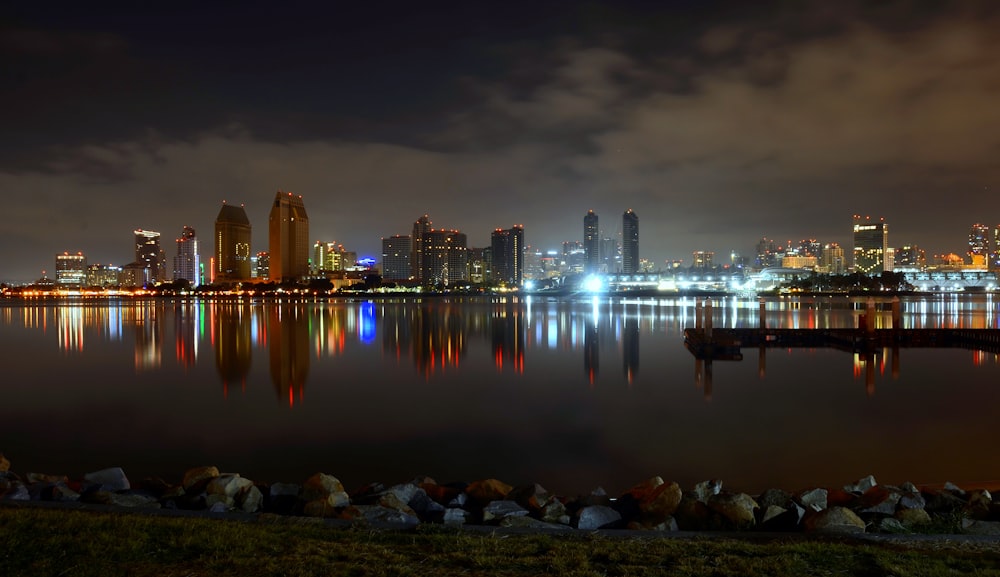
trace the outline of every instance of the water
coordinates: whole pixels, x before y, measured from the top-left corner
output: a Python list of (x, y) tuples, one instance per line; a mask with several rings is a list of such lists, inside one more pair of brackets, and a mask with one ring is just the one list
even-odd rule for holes
[[(0, 304), (0, 331), (4, 369), (0, 389), (0, 448), (17, 470), (75, 475), (110, 466), (122, 466), (130, 477), (159, 476), (175, 482), (187, 468), (209, 463), (256, 480), (298, 482), (318, 470), (336, 475), (351, 489), (372, 482), (395, 483), (426, 474), (442, 482), (496, 477), (512, 484), (536, 482), (557, 493), (571, 495), (603, 487), (613, 494), (655, 474), (687, 486), (712, 477), (739, 491), (841, 485), (871, 473), (882, 483), (981, 483), (1000, 480), (1000, 463), (993, 457), (994, 433), (1000, 410), (1000, 363), (996, 354), (958, 349), (882, 350), (870, 358), (830, 349), (745, 350), (742, 362), (715, 361), (708, 373), (683, 346), (683, 328), (695, 326), (695, 299), (604, 297), (569, 300), (490, 298), (303, 302), (176, 300), (6, 301)], [(905, 298), (901, 306), (903, 327), (1000, 328), (1000, 303), (990, 295)], [(774, 327), (854, 327), (865, 306), (861, 300), (840, 297), (767, 300), (764, 321)], [(760, 315), (757, 300), (713, 299), (714, 327), (757, 327)], [(877, 325), (888, 326), (892, 315), (887, 301), (879, 304)]]

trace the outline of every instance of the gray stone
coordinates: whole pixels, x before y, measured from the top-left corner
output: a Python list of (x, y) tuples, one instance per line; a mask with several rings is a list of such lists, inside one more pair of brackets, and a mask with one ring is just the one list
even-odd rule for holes
[(721, 516), (731, 526), (737, 528), (745, 528), (754, 526), (756, 522), (755, 510), (759, 508), (755, 500), (750, 496), (744, 493), (721, 493), (710, 497), (707, 504), (710, 509)]
[(821, 511), (826, 509), (828, 505), (828, 490), (821, 488), (811, 489), (798, 494), (798, 502), (806, 509), (816, 512)]
[(805, 518), (805, 528), (807, 532), (838, 534), (851, 534), (864, 533), (866, 528), (865, 523), (855, 513), (844, 507), (834, 506), (823, 510)]
[(80, 499), (80, 494), (67, 487), (66, 485), (59, 483), (60, 484), (51, 485), (45, 488), (42, 493), (43, 500), (60, 502), (77, 501)]
[(470, 514), (468, 511), (460, 508), (449, 508), (445, 510), (443, 518), (443, 523), (447, 525), (461, 525), (465, 524)]
[(276, 482), (270, 485), (268, 493), (271, 498), (282, 496), (287, 496), (298, 497), (301, 491), (301, 486), (297, 484)]
[(904, 534), (912, 532), (897, 519), (890, 517), (880, 519), (873, 524), (874, 531), (879, 533), (898, 534)]
[(393, 494), (401, 503), (409, 503), (418, 492), (423, 492), (417, 485), (408, 483), (406, 484), (397, 484), (385, 490), (382, 494)]
[(898, 503), (901, 497), (899, 493), (884, 491), (880, 491), (877, 497), (883, 499), (869, 504), (860, 510), (860, 513), (869, 514), (876, 514), (890, 516), (895, 513)]
[(843, 486), (845, 491), (851, 493), (862, 494), (877, 485), (875, 478), (871, 475), (858, 480), (855, 483)]
[(949, 481), (944, 484), (943, 490), (951, 493), (957, 496), (961, 497), (965, 496), (966, 492), (962, 489)]
[(761, 518), (761, 523), (763, 524), (787, 512), (788, 510), (782, 507), (775, 505), (767, 505), (763, 510)]
[(235, 505), (242, 511), (248, 513), (255, 513), (261, 511), (263, 507), (263, 494), (257, 486), (251, 485), (249, 488), (237, 495)]
[(428, 516), (439, 516), (445, 511), (445, 507), (431, 499), (424, 489), (419, 489), (407, 503), (422, 519)]
[(131, 485), (123, 470), (119, 467), (113, 467), (85, 474), (83, 480), (100, 486), (100, 489), (106, 491), (122, 491), (131, 489)]
[(718, 495), (721, 491), (722, 487), (722, 482), (718, 480), (709, 480), (698, 483), (693, 489), (698, 501), (707, 504), (709, 498), (714, 495)]
[(608, 506), (600, 505), (593, 505), (585, 507), (578, 512), (577, 527), (583, 530), (595, 530), (603, 528), (608, 528), (622, 520), (621, 514)]
[(322, 473), (317, 473), (310, 477), (303, 483), (301, 497), (305, 501), (327, 500), (334, 506), (341, 506), (332, 504), (345, 501), (344, 506), (349, 503), (349, 498), (344, 489), (343, 485), (336, 477)]
[(962, 528), (966, 533), (974, 535), (1000, 536), (1000, 522), (996, 522), (977, 520), (965, 518), (962, 522)]
[(570, 517), (567, 512), (566, 505), (557, 499), (553, 499), (540, 511), (540, 517), (543, 522), (554, 523), (565, 525), (569, 525), (571, 521)]
[(769, 489), (765, 491), (755, 499), (763, 511), (772, 506), (783, 508), (787, 507), (787, 506), (792, 499), (791, 494), (785, 491), (777, 489)]
[(463, 508), (468, 502), (468, 496), (465, 492), (456, 494), (448, 503), (447, 507)]
[(904, 487), (900, 487), (904, 491), (900, 495), (899, 501), (897, 505), (899, 509), (924, 509), (926, 505), (926, 500), (920, 492), (916, 491), (909, 491)]
[(493, 523), (498, 522), (504, 518), (510, 516), (527, 516), (529, 511), (520, 506), (518, 503), (512, 500), (497, 500), (489, 503), (483, 508), (483, 521), (487, 523)]
[(980, 520), (989, 520), (991, 512), (992, 501), (992, 497), (989, 491), (985, 489), (978, 489), (967, 492), (966, 497), (967, 498), (965, 509), (970, 517)]
[(0, 495), (0, 499), (11, 501), (27, 501), (31, 499), (31, 496), (27, 486), (20, 482), (12, 482)]
[(226, 507), (231, 508), (236, 507), (237, 496), (253, 487), (253, 481), (242, 477), (238, 474), (225, 474), (211, 479), (205, 487), (206, 501), (207, 506), (212, 507), (217, 503), (223, 503)]
[(219, 501), (209, 505), (208, 510), (209, 513), (225, 513), (229, 512), (230, 508), (226, 503)]

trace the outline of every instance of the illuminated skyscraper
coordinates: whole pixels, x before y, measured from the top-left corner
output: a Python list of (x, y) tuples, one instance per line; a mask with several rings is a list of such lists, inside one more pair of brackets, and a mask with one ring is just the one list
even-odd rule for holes
[(72, 254), (65, 252), (56, 256), (55, 270), (56, 272), (56, 284), (60, 286), (74, 286), (79, 287), (86, 284), (87, 270), (87, 262), (85, 257), (82, 252)]
[(989, 228), (985, 225), (977, 223), (972, 226), (969, 237), (968, 244), (969, 248), (968, 253), (971, 265), (978, 268), (987, 268), (987, 263), (990, 253), (990, 233)]
[(198, 248), (198, 241), (194, 229), (188, 226), (184, 226), (180, 237), (176, 239), (177, 254), (174, 259), (173, 274), (173, 280), (187, 280), (191, 286), (197, 286), (200, 282), (199, 274), (200, 270), (200, 260)]
[(466, 235), (456, 230), (431, 229), (423, 234), (423, 247), (421, 251), (423, 267), (421, 277), (423, 286), (434, 286), (441, 285), (446, 286), (468, 280), (468, 269), (467, 265), (468, 253)]
[(222, 283), (239, 282), (251, 279), (251, 225), (243, 206), (230, 205), (224, 202), (215, 222), (214, 253), (215, 257), (214, 262), (213, 281)]
[(414, 279), (423, 282), (424, 280), (423, 276), (425, 268), (423, 260), (423, 253), (425, 242), (424, 237), (431, 229), (432, 224), (427, 214), (415, 221), (411, 237), (412, 249), (410, 262), (411, 270), (410, 276)]
[(598, 216), (590, 209), (584, 218), (583, 240), (585, 259), (585, 273), (595, 273), (600, 271), (600, 250), (599, 221)]
[(843, 275), (846, 271), (846, 267), (844, 257), (844, 250), (840, 247), (838, 243), (829, 243), (824, 246), (821, 253), (821, 258), (820, 265), (823, 271), (829, 274)]
[(997, 225), (994, 229), (993, 234), (993, 238), (991, 246), (991, 258), (989, 266), (990, 270), (1000, 270), (1000, 225)]
[(622, 272), (625, 274), (634, 274), (639, 272), (639, 219), (632, 209), (628, 209), (623, 215), (622, 232)]
[(149, 286), (165, 280), (166, 274), (165, 256), (160, 243), (160, 232), (138, 229), (134, 231), (135, 243), (135, 264), (146, 269), (140, 283), (138, 278), (136, 286)]
[(269, 268), (270, 280), (277, 282), (298, 282), (309, 274), (309, 221), (301, 196), (278, 190), (269, 216), (269, 249), (270, 261)]
[(491, 248), (493, 280), (509, 287), (520, 287), (523, 280), (523, 258), (524, 243), (523, 236), (524, 230), (522, 225), (517, 225), (509, 229), (495, 229), (491, 236)]
[(862, 217), (858, 215), (854, 215), (853, 237), (854, 241), (853, 255), (854, 259), (854, 271), (861, 274), (875, 275), (892, 270), (892, 264), (885, 259), (888, 251), (888, 225), (881, 217), (878, 222), (873, 222), (870, 217)]
[(411, 277), (411, 260), (413, 249), (412, 240), (409, 235), (394, 235), (387, 238), (382, 238), (382, 277), (386, 280), (405, 280)]

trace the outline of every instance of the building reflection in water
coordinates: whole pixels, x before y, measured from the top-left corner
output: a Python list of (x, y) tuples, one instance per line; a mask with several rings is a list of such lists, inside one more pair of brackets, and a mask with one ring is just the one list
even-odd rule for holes
[(162, 363), (163, 329), (162, 319), (164, 314), (164, 305), (162, 301), (154, 300), (136, 302), (134, 306), (125, 309), (127, 318), (123, 318), (123, 325), (129, 324), (133, 327), (135, 342), (135, 368), (137, 372), (156, 369), (160, 367)]
[(175, 327), (175, 354), (178, 364), (186, 369), (194, 366), (197, 362), (201, 323), (202, 324), (204, 303), (197, 301), (184, 301), (175, 305), (174, 311)]
[(290, 407), (302, 401), (310, 367), (310, 320), (307, 306), (299, 303), (285, 303), (267, 308), (267, 332), (271, 379), (279, 399), (286, 399)]
[(495, 305), (491, 318), (491, 337), (494, 362), (498, 372), (503, 372), (505, 364), (509, 364), (514, 373), (522, 374), (525, 369), (525, 343), (527, 328), (523, 314), (524, 310), (520, 304), (512, 299), (505, 299)]
[(449, 303), (433, 304), (423, 303), (417, 308), (411, 320), (411, 330), (414, 361), (419, 372), (426, 378), (438, 371), (450, 368), (457, 368), (465, 352), (466, 333), (464, 323), (464, 309), (462, 305)]
[(638, 373), (639, 363), (639, 317), (626, 315), (622, 324), (622, 345), (623, 373), (629, 388), (633, 385), (635, 379)]
[(240, 301), (213, 302), (208, 305), (208, 313), (210, 317), (210, 342), (214, 351), (216, 368), (222, 384), (224, 397), (228, 398), (231, 384), (238, 384), (241, 391), (246, 391), (246, 381), (252, 365), (252, 351), (253, 347), (252, 336), (253, 319), (251, 306)]

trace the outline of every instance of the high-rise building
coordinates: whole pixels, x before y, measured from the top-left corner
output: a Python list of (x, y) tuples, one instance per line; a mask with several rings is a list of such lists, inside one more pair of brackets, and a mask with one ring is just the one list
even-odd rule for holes
[(425, 236), (431, 229), (432, 224), (428, 215), (425, 214), (419, 218), (414, 223), (411, 237), (412, 249), (410, 261), (412, 278), (423, 283), (425, 279), (422, 276), (425, 270), (425, 266), (423, 260), (423, 253), (425, 246)]
[(309, 221), (301, 195), (294, 195), (290, 192), (283, 192), (278, 190), (269, 216), (269, 253), (270, 257), (269, 272), (269, 279), (276, 282), (297, 282), (309, 275)]
[(926, 252), (915, 245), (903, 245), (905, 246), (895, 249), (894, 270), (908, 272), (913, 272), (920, 271), (926, 268)]
[(776, 267), (779, 262), (777, 255), (777, 250), (774, 241), (763, 236), (758, 242), (756, 248), (756, 256), (754, 264), (755, 268), (759, 270), (770, 267)]
[(405, 280), (411, 278), (411, 261), (413, 250), (412, 236), (407, 235), (394, 235), (390, 237), (382, 237), (382, 277), (386, 280)]
[(259, 251), (255, 258), (256, 262), (255, 273), (255, 278), (262, 279), (269, 279), (269, 267), (270, 259), (268, 251)]
[(160, 232), (138, 229), (134, 232), (135, 244), (135, 263), (146, 270), (142, 275), (143, 279), (137, 279), (135, 286), (144, 286), (148, 287), (166, 279), (166, 269), (165, 256), (160, 243)]
[(639, 272), (640, 259), (639, 258), (639, 219), (632, 209), (628, 209), (623, 215), (622, 230), (622, 272), (625, 274), (634, 274)]
[(976, 268), (987, 268), (988, 261), (990, 254), (990, 234), (989, 227), (985, 225), (977, 223), (972, 226), (969, 237), (968, 246), (969, 264)]
[(600, 259), (599, 272), (606, 273), (620, 272), (620, 262), (621, 258), (620, 251), (620, 247), (618, 239), (605, 237), (600, 241)]
[(600, 246), (599, 223), (598, 216), (590, 209), (584, 218), (583, 240), (585, 259), (585, 272), (589, 274), (600, 272)]
[(200, 261), (197, 238), (195, 230), (188, 226), (184, 226), (181, 235), (176, 240), (177, 253), (174, 258), (173, 275), (174, 280), (187, 280), (192, 287), (200, 284)]
[(237, 206), (223, 203), (215, 222), (213, 282), (219, 282), (224, 283), (246, 281), (252, 278), (251, 263), (251, 240), (252, 228), (243, 205)]
[(524, 230), (522, 225), (516, 225), (510, 229), (495, 229), (491, 236), (491, 245), (493, 281), (510, 287), (520, 287), (523, 281), (524, 263), (524, 243), (523, 236)]
[(455, 230), (431, 229), (423, 234), (423, 246), (420, 252), (423, 265), (423, 270), (421, 274), (421, 281), (424, 286), (448, 285), (468, 280), (467, 253), (467, 239), (465, 234)]
[(56, 255), (56, 261), (55, 265), (56, 277), (55, 281), (58, 286), (73, 286), (78, 287), (86, 285), (87, 275), (87, 264), (86, 257), (80, 252), (73, 254), (66, 252)]
[(877, 222), (868, 217), (862, 217), (854, 214), (853, 238), (854, 242), (853, 254), (854, 260), (854, 271), (861, 274), (876, 275), (886, 271), (891, 271), (892, 264), (886, 260), (886, 255), (889, 247), (888, 242), (888, 225), (881, 217)]
[(692, 269), (703, 270), (711, 270), (714, 266), (714, 252), (710, 251), (694, 251), (693, 256)]
[(122, 271), (122, 267), (112, 265), (92, 264), (87, 266), (86, 286), (91, 287), (112, 287), (119, 286)]
[(840, 275), (845, 274), (846, 270), (845, 258), (843, 248), (837, 243), (828, 243), (823, 248), (821, 254), (820, 266), (823, 271), (829, 274), (833, 274)]
[(993, 229), (993, 234), (991, 248), (991, 257), (989, 267), (992, 270), (1000, 270), (1000, 225), (998, 225)]
[(313, 247), (313, 257), (311, 265), (313, 273), (321, 275), (330, 272), (342, 271), (354, 265), (356, 258), (356, 253), (346, 251), (343, 245), (336, 242), (326, 242), (316, 241)]

